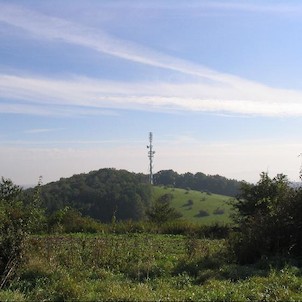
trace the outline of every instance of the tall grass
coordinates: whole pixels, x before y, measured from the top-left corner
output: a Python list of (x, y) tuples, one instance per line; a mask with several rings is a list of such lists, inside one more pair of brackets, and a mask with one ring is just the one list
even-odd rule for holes
[(186, 236), (142, 233), (114, 234), (105, 233), (96, 235), (86, 234), (39, 236), (31, 237), (28, 241), (26, 251), (28, 262), (21, 267), (18, 273), (18, 278), (4, 290), (0, 291), (0, 301), (99, 301), (105, 300), (144, 301), (164, 300), (177, 301), (191, 300), (200, 301), (252, 301), (302, 300), (302, 281), (300, 268), (286, 265), (275, 268), (265, 266), (261, 263), (250, 266), (241, 266), (232, 261), (232, 257), (228, 252), (227, 239), (201, 239), (194, 233)]

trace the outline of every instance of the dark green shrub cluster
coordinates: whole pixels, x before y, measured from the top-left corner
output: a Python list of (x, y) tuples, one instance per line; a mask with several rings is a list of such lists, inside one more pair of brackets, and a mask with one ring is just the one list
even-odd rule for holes
[(216, 208), (213, 212), (214, 215), (223, 215), (225, 212), (225, 210), (221, 208)]
[(45, 226), (45, 220), (44, 211), (39, 206), (38, 190), (36, 191), (31, 200), (29, 200), (25, 203), (22, 194), (22, 189), (18, 186), (14, 185), (11, 180), (2, 178), (0, 184), (0, 289), (13, 277), (17, 269), (24, 259), (25, 243), (28, 235), (33, 232), (40, 232)]
[(195, 216), (198, 217), (205, 217), (211, 215), (205, 210), (201, 209), (200, 211), (199, 209), (199, 213)]
[(88, 233), (93, 233), (102, 232), (104, 229), (104, 225), (90, 217), (86, 217), (81, 214), (78, 210), (71, 208), (67, 206), (67, 207), (57, 211), (51, 215), (48, 219), (48, 228), (49, 232), (54, 233), (75, 233), (79, 232)]
[(187, 207), (191, 207), (194, 203), (195, 202), (191, 199), (186, 200), (188, 201), (182, 206)]
[(151, 206), (149, 210), (147, 212), (147, 216), (149, 221), (159, 224), (164, 223), (168, 221), (174, 220), (181, 217), (183, 215), (182, 214), (169, 205), (171, 204), (170, 203), (173, 198), (173, 194), (169, 193), (166, 193), (158, 198)]
[(294, 257), (299, 256), (302, 248), (302, 190), (292, 188), (289, 183), (286, 177), (282, 174), (272, 179), (265, 173), (263, 173), (258, 183), (254, 184), (242, 183), (241, 192), (234, 204), (237, 213), (234, 217), (238, 227), (237, 231), (231, 235), (230, 241), (230, 245), (236, 257), (240, 263), (252, 263), (263, 257), (280, 256)]
[(204, 237), (205, 238), (217, 239), (228, 238), (230, 233), (232, 232), (232, 227), (229, 225), (225, 224), (213, 223), (214, 224), (200, 226), (199, 235), (200, 238)]

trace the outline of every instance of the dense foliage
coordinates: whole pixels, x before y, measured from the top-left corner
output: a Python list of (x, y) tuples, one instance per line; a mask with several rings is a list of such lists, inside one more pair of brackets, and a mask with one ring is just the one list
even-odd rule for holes
[(262, 173), (259, 182), (255, 184), (242, 183), (241, 192), (234, 203), (237, 213), (234, 217), (238, 226), (238, 232), (234, 234), (230, 241), (238, 260), (243, 263), (250, 263), (264, 257), (278, 256), (293, 257), (300, 256), (302, 245), (302, 188), (295, 189), (291, 187), (286, 177), (281, 174), (271, 179), (266, 173)]
[(39, 200), (38, 196), (39, 190), (39, 185), (32, 198), (25, 203), (22, 194), (22, 189), (11, 181), (2, 177), (0, 183), (0, 289), (14, 276), (16, 270), (23, 260), (24, 256), (24, 249), (25, 241), (28, 235), (33, 232), (38, 232), (42, 230), (45, 222), (44, 210), (39, 205)]
[(47, 209), (48, 213), (52, 213), (63, 209), (67, 206), (79, 210), (82, 214), (99, 220), (103, 222), (109, 222), (113, 219), (120, 220), (128, 220), (126, 219), (138, 220), (143, 219), (151, 201), (151, 187), (147, 183), (147, 177), (141, 174), (130, 173), (124, 170), (106, 169), (102, 169), (97, 171), (93, 171), (87, 174), (83, 174), (75, 175), (69, 178), (61, 178), (59, 181), (47, 184), (41, 187), (41, 196), (43, 204)]
[(172, 186), (178, 188), (189, 189), (208, 192), (230, 196), (235, 196), (239, 191), (240, 186), (240, 182), (217, 175), (206, 175), (200, 172), (193, 174), (188, 172), (183, 174), (179, 174), (172, 170), (162, 170), (155, 174), (154, 175), (154, 184), (159, 185)]
[(168, 221), (174, 220), (178, 218), (182, 217), (182, 214), (176, 210), (174, 209), (176, 208), (171, 207), (170, 203), (173, 198), (173, 194), (166, 193), (158, 198), (158, 199), (154, 201), (151, 207), (147, 212), (148, 219), (152, 222), (154, 222), (159, 224), (164, 223)]

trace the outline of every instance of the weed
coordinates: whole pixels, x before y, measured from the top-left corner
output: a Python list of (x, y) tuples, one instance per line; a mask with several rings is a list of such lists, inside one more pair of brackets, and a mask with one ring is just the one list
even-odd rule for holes
[(26, 252), (30, 256), (28, 261), (21, 266), (18, 277), (10, 286), (9, 290), (0, 291), (0, 301), (36, 301), (40, 300), (55, 301), (98, 301), (108, 300), (141, 301), (167, 300), (180, 301), (198, 301), (202, 300), (215, 301), (245, 301), (252, 300), (256, 301), (297, 300), (302, 300), (302, 281), (300, 269), (291, 265), (283, 266), (279, 264), (278, 268), (271, 268), (260, 263), (252, 266), (242, 266), (233, 262), (228, 250), (227, 240), (201, 239), (196, 227), (195, 232), (188, 236), (139, 233), (86, 235), (84, 234), (31, 237)]

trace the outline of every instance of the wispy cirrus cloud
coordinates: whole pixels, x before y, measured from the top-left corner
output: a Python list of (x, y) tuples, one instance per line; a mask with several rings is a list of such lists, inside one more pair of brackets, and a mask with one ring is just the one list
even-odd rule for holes
[(37, 129), (32, 129), (24, 130), (24, 133), (27, 134), (37, 134), (44, 133), (55, 132), (63, 129), (53, 128), (35, 128)]
[(160, 9), (173, 11), (180, 10), (191, 10), (198, 14), (199, 12), (203, 13), (207, 11), (212, 12), (241, 12), (275, 14), (277, 13), (283, 16), (289, 13), (292, 14), (302, 13), (302, 5), (299, 3), (291, 1), (271, 1), (271, 3), (258, 0), (249, 1), (235, 0), (202, 0), (204, 1), (196, 0), (178, 0), (177, 5), (173, 5), (173, 1), (163, 1), (161, 0), (145, 1), (120, 0), (122, 1), (112, 1), (105, 4), (105, 7), (124, 9), (128, 8), (140, 10), (148, 10), (153, 9), (160, 10)]
[(28, 33), (31, 38), (54, 40), (77, 45), (126, 60), (131, 62), (178, 72), (182, 74), (193, 76), (194, 80), (190, 83), (180, 83), (174, 84), (163, 80), (159, 82), (143, 82), (137, 81), (136, 83), (107, 81), (71, 76), (67, 79), (56, 79), (29, 75), (7, 74), (0, 74), (0, 81), (1, 97), (4, 101), (0, 104), (0, 112), (42, 114), (68, 114), (68, 112), (79, 112), (89, 114), (95, 114), (97, 108), (102, 115), (102, 108), (118, 109), (155, 110), (166, 111), (181, 110), (203, 112), (228, 113), (269, 116), (302, 116), (302, 92), (290, 90), (273, 88), (232, 75), (215, 71), (200, 65), (161, 53), (132, 42), (116, 38), (99, 29), (90, 28), (61, 19), (44, 15), (21, 7), (4, 4), (0, 4), (0, 21)]
[[(119, 114), (114, 110), (99, 108), (93, 108), (78, 106), (66, 106), (62, 101), (61, 105), (56, 104), (54, 105), (50, 103), (45, 103), (45, 99), (41, 98), (40, 97), (39, 102), (33, 103), (27, 103), (30, 101), (26, 98), (24, 103), (19, 101), (15, 103), (15, 99), (21, 99), (16, 92), (14, 100), (5, 98), (7, 99), (0, 101), (0, 113), (16, 114), (25, 115), (48, 116), (58, 116), (62, 117), (81, 116), (97, 116), (101, 115), (112, 116), (118, 116)], [(28, 87), (30, 91), (27, 93), (32, 94), (32, 100), (36, 99), (35, 98), (35, 90), (32, 90)], [(47, 101), (51, 100), (48, 96)]]
[(275, 2), (271, 4), (263, 3), (262, 1), (256, 2), (258, 1), (253, 1), (249, 3), (247, 2), (243, 3), (243, 1), (206, 1), (202, 3), (198, 1), (194, 3), (197, 7), (204, 8), (221, 11), (232, 11), (234, 14), (234, 11), (242, 12), (257, 13), (264, 13), (269, 14), (273, 13), (282, 15), (282, 16), (290, 14), (293, 15), (302, 14), (302, 5), (297, 3), (283, 2)]
[(133, 42), (116, 38), (108, 34), (104, 30), (91, 28), (62, 19), (49, 16), (20, 7), (4, 4), (0, 4), (0, 22), (19, 28), (37, 38), (42, 39), (61, 41), (89, 48), (99, 52), (107, 54), (137, 63), (166, 69), (183, 73), (183, 74), (192, 75), (202, 79), (206, 79), (212, 81), (230, 84), (238, 84), (238, 81), (244, 81), (240, 78), (232, 75), (226, 74), (177, 58), (153, 50)]
[(23, 110), (29, 114), (62, 114), (70, 112), (81, 114), (115, 114), (114, 109), (152, 110), (169, 112), (176, 111), (212, 112), (217, 113), (222, 112), (232, 114), (232, 113), (248, 115), (275, 116), (302, 116), (302, 92), (278, 89), (255, 84), (236, 87), (198, 82), (194, 83), (179, 83), (175, 84), (166, 82), (140, 83), (115, 82), (76, 77), (65, 80), (28, 76), (0, 75), (0, 87), (2, 99), (19, 101), (15, 103), (1, 102), (0, 107), (0, 112), (8, 112), (19, 113)]

